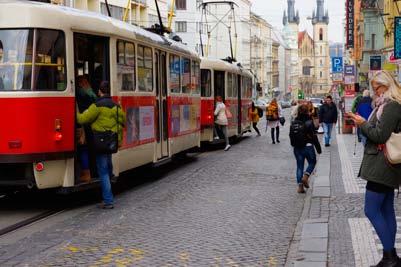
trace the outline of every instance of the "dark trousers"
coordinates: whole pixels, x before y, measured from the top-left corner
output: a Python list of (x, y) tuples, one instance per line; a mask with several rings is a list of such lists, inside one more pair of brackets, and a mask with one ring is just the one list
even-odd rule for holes
[(253, 127), (255, 131), (256, 131), (258, 135), (261, 135), (259, 129), (257, 127), (257, 123), (255, 122), (253, 122)]
[(392, 250), (395, 246), (395, 242), (397, 229), (397, 225), (394, 207), (394, 192), (382, 193), (377, 193), (372, 191), (366, 190), (365, 199), (365, 214), (374, 227), (376, 232), (378, 235), (385, 251), (388, 252)]
[[(271, 137), (273, 142), (274, 142), (276, 141), (274, 140), (279, 141), (280, 131), (280, 129), (278, 125), (276, 128), (271, 128)], [(276, 140), (275, 137), (275, 131), (276, 133)]]

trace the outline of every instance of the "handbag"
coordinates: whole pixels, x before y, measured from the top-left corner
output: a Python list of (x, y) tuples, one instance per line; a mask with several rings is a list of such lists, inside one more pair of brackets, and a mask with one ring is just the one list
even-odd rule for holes
[(94, 149), (96, 153), (101, 154), (113, 154), (117, 152), (118, 150), (118, 134), (117, 132), (109, 131), (99, 132), (95, 131), (93, 134), (94, 145)]
[(102, 132), (94, 131), (93, 135), (94, 143), (94, 149), (96, 153), (101, 154), (113, 154), (118, 152), (119, 145), (118, 142), (118, 134), (119, 130), (118, 111), (119, 107), (117, 104), (117, 116), (116, 120), (117, 126), (117, 132), (114, 132), (110, 130), (107, 130)]
[(394, 131), (387, 142), (386, 141), (385, 148), (385, 155), (389, 163), (393, 164), (394, 165), (401, 164), (401, 133), (394, 133)]
[(229, 119), (233, 118), (233, 116), (230, 110), (226, 108), (225, 111), (225, 112), (227, 119)]
[(281, 125), (284, 126), (286, 121), (285, 117), (280, 117), (279, 120)]

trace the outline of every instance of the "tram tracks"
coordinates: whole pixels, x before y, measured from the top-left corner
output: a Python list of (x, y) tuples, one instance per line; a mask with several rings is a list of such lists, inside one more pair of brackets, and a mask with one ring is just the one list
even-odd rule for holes
[(36, 222), (40, 221), (65, 210), (61, 209), (54, 209), (56, 210), (52, 210), (41, 212), (26, 219), (18, 221), (2, 228), (1, 230), (0, 228), (0, 237), (1, 237), (9, 233), (13, 232), (26, 226), (32, 225)]

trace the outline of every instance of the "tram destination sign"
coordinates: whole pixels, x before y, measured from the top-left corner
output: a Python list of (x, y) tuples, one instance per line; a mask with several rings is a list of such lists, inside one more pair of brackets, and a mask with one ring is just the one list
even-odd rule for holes
[(394, 59), (401, 59), (401, 17), (399, 16), (394, 18)]
[(347, 0), (346, 3), (346, 32), (347, 30), (346, 37), (346, 44), (347, 48), (354, 48), (354, 0)]

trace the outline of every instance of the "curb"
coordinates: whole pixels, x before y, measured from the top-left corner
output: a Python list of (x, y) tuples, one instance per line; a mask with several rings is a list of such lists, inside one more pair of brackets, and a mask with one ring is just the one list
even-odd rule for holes
[(302, 222), (302, 226), (296, 260), (292, 262), (292, 266), (299, 267), (326, 267), (328, 262), (329, 216), (328, 204), (329, 204), (331, 194), (330, 177), (330, 150), (328, 149), (320, 156), (315, 175), (312, 180), (310, 198), (305, 200), (310, 202), (309, 205), (305, 205), (306, 212), (306, 216)]

